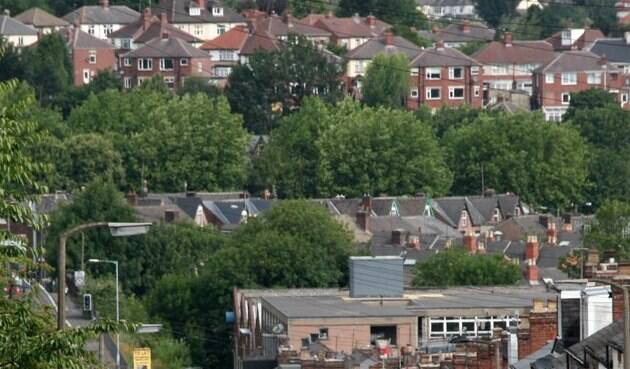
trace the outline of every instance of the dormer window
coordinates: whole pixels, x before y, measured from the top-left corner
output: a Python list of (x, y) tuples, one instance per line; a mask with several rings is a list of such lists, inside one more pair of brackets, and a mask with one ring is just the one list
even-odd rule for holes
[(492, 220), (494, 222), (500, 222), (502, 217), (501, 216), (501, 212), (499, 208), (495, 208), (493, 211)]
[(213, 16), (223, 16), (223, 8), (219, 7), (214, 7), (213, 6), (212, 11)]
[(201, 14), (201, 8), (195, 7), (190, 7), (189, 10), (189, 15), (192, 16), (200, 16)]

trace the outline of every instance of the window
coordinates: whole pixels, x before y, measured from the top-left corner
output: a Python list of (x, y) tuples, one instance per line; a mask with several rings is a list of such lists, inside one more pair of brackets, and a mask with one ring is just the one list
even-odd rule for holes
[(427, 88), (426, 91), (426, 99), (429, 100), (439, 100), (441, 97), (441, 89), (439, 88)]
[(131, 43), (130, 39), (122, 39), (121, 44), (121, 48), (126, 49), (130, 49), (131, 47)]
[(457, 100), (458, 99), (463, 99), (464, 97), (464, 88), (462, 87), (449, 87), (449, 99)]
[(235, 59), (235, 54), (233, 51), (229, 50), (220, 50), (219, 55), (219, 59), (222, 61), (234, 61)]
[(217, 27), (217, 34), (220, 35), (226, 32), (226, 28), (227, 28), (225, 25), (221, 24), (220, 23)]
[(418, 76), (419, 74), (419, 68), (411, 68), (410, 71), (410, 75), (413, 76)]
[(562, 104), (566, 105), (569, 104), (570, 104), (570, 93), (562, 93), (561, 98)]
[(410, 96), (413, 98), (417, 98), (419, 94), (417, 88), (415, 88), (410, 90)]
[(463, 209), (460, 215), (460, 226), (463, 227), (467, 227), (469, 226), (468, 215), (467, 211)]
[(364, 73), (364, 65), (363, 61), (355, 61), (354, 64), (355, 72), (356, 74), (360, 74)]
[(217, 7), (213, 7), (212, 10), (212, 14), (215, 16), (222, 16), (223, 14), (223, 8)]
[(203, 33), (203, 29), (202, 25), (195, 25), (194, 28), (194, 34), (198, 36), (202, 35)]
[(478, 86), (474, 86), (474, 95), (475, 97), (479, 97), (480, 95), (480, 87)]
[(426, 79), (431, 80), (437, 80), (441, 79), (441, 68), (437, 67), (435, 68), (426, 68)]
[(621, 95), (621, 100), (623, 104), (624, 104), (628, 103), (629, 99), (629, 95), (626, 93), (625, 93)]
[(188, 64), (188, 59), (184, 58), (180, 59), (180, 65), (183, 66), (187, 66)]
[(174, 68), (174, 62), (172, 58), (161, 58), (160, 61), (160, 70), (167, 71), (173, 70)]
[(24, 41), (23, 36), (19, 36), (18, 39), (18, 44), (19, 46), (23, 46), (24, 45)]
[(189, 11), (190, 16), (199, 16), (201, 13), (201, 9), (196, 7), (191, 7), (190, 6)]
[(320, 328), (319, 331), (319, 337), (318, 335), (319, 340), (327, 340), (329, 336), (329, 333), (328, 328)]
[(130, 66), (132, 65), (131, 60), (131, 58), (123, 58), (123, 65), (126, 66)]
[(137, 86), (141, 86), (145, 81), (149, 79), (149, 77), (137, 77)]
[(95, 34), (95, 26), (93, 25), (89, 25), (88, 28), (88, 34), (93, 35)]
[(105, 34), (108, 35), (112, 33), (113, 31), (113, 25), (109, 24), (104, 26), (105, 28)]
[(231, 68), (229, 67), (215, 67), (214, 70), (214, 75), (217, 77), (227, 78), (230, 74), (231, 72)]
[(471, 69), (471, 75), (478, 75), (479, 73), (479, 66), (472, 66)]
[(139, 58), (138, 61), (138, 70), (145, 71), (149, 71), (153, 69), (152, 62), (154, 61), (150, 58)]
[(590, 84), (601, 84), (602, 82), (602, 74), (598, 72), (594, 72), (596, 73), (588, 73), (587, 78), (587, 83)]
[(627, 65), (623, 67), (623, 73), (626, 74), (630, 74), (630, 65)]
[(463, 79), (464, 77), (464, 69), (461, 67), (452, 67), (450, 68), (449, 69), (449, 79)]
[(175, 84), (175, 77), (169, 76), (165, 76), (163, 79), (165, 84), (167, 88), (172, 89), (174, 88)]
[(83, 82), (84, 84), (88, 84), (90, 81), (90, 70), (88, 69), (83, 69)]
[(88, 60), (89, 64), (96, 64), (97, 60), (96, 50), (90, 50), (89, 52), (89, 56)]
[(508, 74), (508, 67), (505, 65), (492, 65), (491, 68), (491, 74), (494, 75), (503, 75)]
[(566, 73), (562, 73), (562, 80), (561, 78), (562, 85), (573, 85), (577, 84), (577, 74), (575, 73), (568, 72)]
[(131, 88), (132, 84), (131, 79), (130, 77), (125, 77), (123, 78), (124, 88)]
[(554, 74), (552, 73), (546, 73), (545, 76), (545, 81), (547, 84), (551, 84), (554, 83)]

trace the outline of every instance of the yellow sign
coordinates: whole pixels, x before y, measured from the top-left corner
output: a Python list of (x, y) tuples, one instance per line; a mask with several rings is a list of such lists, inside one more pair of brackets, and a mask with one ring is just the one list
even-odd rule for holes
[(133, 369), (151, 369), (151, 352), (150, 348), (138, 348), (133, 350)]

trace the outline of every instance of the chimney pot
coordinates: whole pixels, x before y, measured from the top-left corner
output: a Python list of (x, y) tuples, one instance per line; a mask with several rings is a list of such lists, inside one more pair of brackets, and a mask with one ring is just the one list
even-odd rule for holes
[(99, 3), (102, 7), (106, 8), (109, 7), (109, 0), (100, 0)]
[(206, 0), (197, 0), (197, 4), (199, 8), (205, 8), (206, 4)]
[(149, 27), (151, 23), (151, 19), (152, 15), (151, 13), (151, 9), (147, 7), (147, 8), (144, 9), (143, 14), (143, 30), (147, 30)]
[(511, 47), (512, 45), (513, 40), (512, 37), (513, 37), (511, 32), (505, 32), (504, 37), (504, 43), (506, 47)]
[(334, 17), (334, 15), (332, 11), (328, 11), (327, 13), (326, 11), (325, 18), (329, 19)]
[(526, 255), (525, 256), (526, 260), (532, 261), (535, 264), (538, 258), (539, 254), (539, 246), (537, 236), (528, 236), (526, 244), (525, 251)]
[(376, 23), (376, 18), (372, 15), (371, 14), (367, 16), (366, 21), (367, 25), (371, 27), (374, 27)]
[(603, 54), (600, 59), (599, 62), (600, 65), (604, 66), (608, 64), (608, 59), (606, 54)]
[(539, 273), (537, 265), (529, 263), (528, 264), (526, 268), (526, 277), (527, 281), (531, 284), (538, 284), (539, 277)]
[(389, 46), (393, 45), (393, 41), (394, 37), (393, 33), (391, 31), (387, 31), (386, 33), (385, 31), (385, 42), (387, 46)]
[(441, 39), (440, 39), (436, 41), (436, 49), (439, 50), (444, 50), (444, 41)]

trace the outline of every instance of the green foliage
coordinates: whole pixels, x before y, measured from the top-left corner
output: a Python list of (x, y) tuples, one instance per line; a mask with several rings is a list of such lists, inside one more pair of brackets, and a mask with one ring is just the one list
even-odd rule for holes
[(212, 98), (222, 95), (222, 91), (219, 87), (209, 84), (207, 78), (197, 77), (189, 77), (185, 79), (183, 87), (177, 92), (181, 95), (189, 94), (194, 95), (199, 93), (203, 93), (207, 95)]
[(409, 69), (408, 65), (409, 61), (406, 55), (402, 54), (387, 55), (385, 54), (379, 54), (372, 60), (367, 69), (363, 84), (363, 101), (370, 106), (381, 106), (391, 108), (400, 108), (404, 106), (409, 89)]
[(587, 171), (588, 147), (575, 129), (567, 125), (549, 125), (540, 114), (502, 114), (488, 115), (483, 113), (470, 124), (449, 130), (441, 141), (448, 153), (448, 163), (455, 176), (451, 193), (458, 194), (481, 193), (481, 174), (483, 165), (486, 188), (493, 188), (499, 192), (516, 192), (527, 202), (534, 205), (539, 204), (557, 208), (568, 207), (582, 199), (587, 182)]
[(478, 51), (486, 45), (486, 42), (480, 41), (477, 41), (473, 42), (469, 42), (462, 46), (458, 48), (461, 52), (465, 54), (470, 56), (471, 55)]
[(400, 24), (397, 24), (393, 26), (392, 30), (394, 34), (402, 37), (412, 42), (418, 46), (427, 48), (431, 46), (432, 42), (429, 40), (420, 36), (415, 28)]
[(343, 73), (344, 67), (341, 63), (329, 61), (327, 57), (314, 45), (301, 36), (290, 36), (288, 40), (282, 43), (281, 49), (276, 52), (259, 52), (250, 58), (249, 65), (236, 66), (230, 76), (226, 93), (233, 111), (243, 115), (246, 127), (251, 131), (259, 134), (270, 132), (279, 117), (301, 106), (303, 99), (308, 96), (317, 95), (329, 102), (335, 102), (343, 97), (339, 77)]
[(124, 171), (119, 152), (115, 150), (114, 146), (110, 139), (100, 134), (93, 133), (89, 134), (80, 134), (74, 135), (64, 140), (63, 143), (65, 157), (63, 161), (56, 160), (55, 165), (55, 169), (65, 177), (67, 181), (64, 188), (71, 190), (84, 186), (98, 178), (104, 181), (109, 181), (117, 183), (124, 183)]
[(331, 52), (338, 56), (344, 56), (348, 51), (346, 46), (344, 45), (340, 45), (332, 41), (327, 44), (326, 49)]
[[(440, 139), (451, 129), (456, 129), (470, 124), (476, 120), (483, 111), (479, 109), (472, 108), (467, 106), (456, 108), (452, 108), (444, 107), (436, 111), (435, 114), (430, 114), (427, 118), (430, 122), (438, 139)], [(424, 115), (428, 112), (420, 110), (416, 115)]]
[(514, 285), (522, 278), (519, 266), (504, 259), (503, 255), (469, 255), (461, 249), (451, 249), (432, 256), (426, 261), (417, 265), (414, 271), (414, 277), (411, 284), (416, 287), (422, 287), (429, 286), (433, 287), (470, 286), (505, 285)]
[(595, 220), (590, 229), (585, 235), (584, 240), (585, 246), (597, 249), (602, 253), (608, 251), (615, 251), (620, 259), (624, 259), (630, 256), (630, 239), (628, 236), (630, 224), (630, 203), (614, 200), (604, 201), (595, 214)]
[(502, 18), (514, 14), (517, 5), (519, 1), (517, 0), (505, 0), (501, 1), (491, 0), (475, 0), (475, 8), (478, 14), (490, 25), (496, 28), (499, 24)]
[[(13, 79), (24, 79), (24, 65), (21, 64), (19, 50), (11, 44), (9, 44), (5, 38), (0, 35), (0, 81), (5, 81)], [(3, 8), (0, 4), (0, 10)]]
[(546, 39), (564, 27), (572, 27), (581, 28), (591, 23), (588, 16), (587, 8), (576, 6), (568, 6), (565, 4), (551, 3), (543, 9), (536, 7), (530, 7), (526, 14), (516, 17), (506, 16), (501, 19), (500, 29), (508, 30), (512, 32), (515, 39), (530, 40)]
[(288, 7), (292, 13), (294, 17), (300, 18), (304, 17), (312, 13), (316, 13), (320, 14), (326, 11), (325, 3), (317, 1), (293, 0), (288, 0)]
[[(617, 104), (614, 95), (603, 89), (598, 89), (592, 88), (587, 90), (571, 94), (571, 96), (569, 108), (563, 117), (565, 121), (571, 120), (578, 112), (584, 110), (616, 106)], [(588, 131), (590, 132), (583, 132), (589, 137), (597, 133)], [(589, 121), (582, 123), (584, 125), (590, 125), (593, 123)], [(590, 129), (593, 129), (591, 125)], [(607, 132), (603, 134), (609, 133)]]

